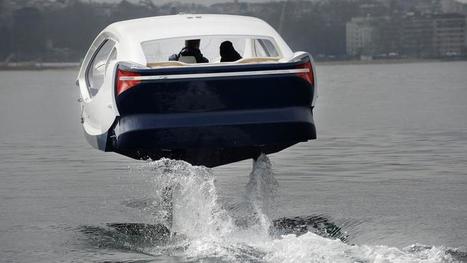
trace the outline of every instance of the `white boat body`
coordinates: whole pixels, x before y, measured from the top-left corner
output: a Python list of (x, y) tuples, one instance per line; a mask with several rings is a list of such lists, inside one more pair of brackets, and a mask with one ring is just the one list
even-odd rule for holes
[[(149, 41), (179, 38), (187, 39), (211, 36), (244, 36), (271, 39), (277, 50), (278, 56), (274, 63), (285, 63), (299, 60), (304, 57), (309, 57), (309, 61), (313, 61), (311, 55), (305, 52), (293, 52), (279, 34), (268, 24), (262, 20), (252, 17), (229, 15), (181, 14), (176, 15), (153, 17), (117, 22), (108, 26), (96, 37), (86, 54), (80, 68), (77, 80), (81, 95), (83, 127), (88, 141), (97, 148), (104, 149), (107, 142), (107, 133), (120, 115), (116, 100), (116, 94), (117, 66), (122, 63), (129, 63), (131, 67), (145, 69), (150, 62), (147, 58), (141, 44)], [(103, 80), (96, 93), (92, 94), (89, 88), (90, 82), (88, 78), (93, 66), (98, 67), (105, 67), (102, 73)], [(106, 60), (105, 64), (93, 65), (93, 60), (104, 44), (109, 40), (113, 42), (112, 52)], [(246, 40), (243, 55), (244, 60), (255, 60), (252, 44)], [(192, 67), (229, 66), (235, 65), (237, 62), (227, 63), (216, 62), (187, 65)], [(311, 103), (312, 108), (315, 103), (317, 95), (316, 88), (316, 78), (313, 78), (313, 85), (315, 89)], [(192, 74), (184, 74), (186, 78), (197, 77)], [(312, 74), (314, 74), (314, 63), (312, 63)], [(264, 74), (274, 74), (272, 71)], [(276, 75), (284, 72), (277, 71)]]

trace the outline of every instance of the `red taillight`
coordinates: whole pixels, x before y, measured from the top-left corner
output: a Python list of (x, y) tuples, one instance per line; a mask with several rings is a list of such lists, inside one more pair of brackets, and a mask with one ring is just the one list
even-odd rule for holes
[(304, 72), (302, 72), (298, 73), (298, 76), (304, 79), (310, 83), (312, 86), (314, 83), (314, 79), (312, 65), (310, 61), (308, 61), (304, 63), (299, 65), (298, 66), (299, 69), (304, 69)]
[(141, 76), (140, 74), (133, 72), (126, 71), (119, 69), (118, 68), (117, 75), (117, 86), (116, 90), (117, 96), (124, 92), (125, 91), (139, 84), (141, 81), (135, 77)]

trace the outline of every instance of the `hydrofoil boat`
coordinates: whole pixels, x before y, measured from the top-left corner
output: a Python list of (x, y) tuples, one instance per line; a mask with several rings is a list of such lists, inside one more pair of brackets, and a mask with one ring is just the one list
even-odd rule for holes
[(162, 157), (185, 160), (193, 164), (212, 167), (256, 157), (261, 153), (275, 153), (295, 144), (316, 138), (313, 110), (317, 97), (315, 68), (311, 55), (305, 52), (293, 52), (277, 32), (264, 21), (251, 17), (227, 15), (188, 15), (187, 14), (146, 18), (117, 22), (108, 26), (99, 34), (91, 45), (82, 63), (77, 80), (81, 95), (83, 129), (88, 142), (98, 150), (114, 152), (137, 159), (158, 159)]

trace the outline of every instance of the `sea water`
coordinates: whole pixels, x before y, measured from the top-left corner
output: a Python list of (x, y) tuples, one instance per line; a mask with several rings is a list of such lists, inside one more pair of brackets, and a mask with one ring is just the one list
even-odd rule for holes
[[(279, 153), (264, 157), (253, 165), (251, 160), (211, 169), (192, 166), (188, 163), (164, 159), (153, 162), (135, 161), (113, 153), (99, 152), (86, 144), (79, 121), (78, 88), (74, 86), (75, 71), (20, 71), (0, 72), (0, 117), (0, 262), (327, 262), (466, 262), (467, 225), (467, 89), (466, 62), (425, 63), (374, 65), (318, 65), (319, 96), (315, 111), (318, 140), (299, 144)], [(277, 218), (318, 218), (338, 228), (344, 238), (330, 237), (318, 227), (306, 232), (272, 235), (271, 228)], [(131, 227), (139, 224), (156, 225), (166, 223), (168, 210), (161, 195), (167, 185), (173, 188), (172, 234), (163, 240), (150, 230), (134, 233), (115, 228), (115, 224)]]

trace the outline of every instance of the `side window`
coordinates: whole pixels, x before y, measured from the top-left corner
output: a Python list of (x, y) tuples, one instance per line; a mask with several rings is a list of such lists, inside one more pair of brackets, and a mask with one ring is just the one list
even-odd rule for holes
[(267, 53), (266, 52), (262, 46), (261, 45), (258, 38), (254, 42), (254, 46), (256, 57), (268, 57)]
[(107, 69), (111, 63), (112, 63), (116, 60), (117, 56), (117, 51), (115, 47), (114, 47), (111, 52), (108, 59), (105, 67), (106, 69), (107, 71)]
[(114, 48), (115, 42), (111, 40), (106, 40), (100, 47), (92, 60), (87, 71), (86, 75), (86, 79), (88, 86), (89, 93), (91, 97), (95, 96), (103, 84), (107, 65), (111, 54), (116, 57), (116, 52)]
[(277, 57), (280, 55), (279, 54), (273, 43), (270, 40), (266, 39), (255, 39), (254, 42), (254, 46), (255, 52), (257, 57)]

